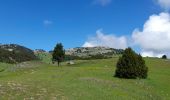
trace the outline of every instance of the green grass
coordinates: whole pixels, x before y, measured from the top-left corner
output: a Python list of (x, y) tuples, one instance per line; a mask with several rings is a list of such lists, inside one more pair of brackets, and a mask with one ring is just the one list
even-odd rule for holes
[(52, 56), (50, 53), (45, 52), (43, 53), (36, 53), (35, 55), (43, 62), (49, 64), (53, 62), (51, 62)]
[(4, 72), (6, 69), (9, 69), (7, 68), (11, 66), (11, 64), (1, 63), (0, 61), (0, 73)]
[[(170, 61), (166, 60), (150, 58), (146, 58), (146, 63), (149, 68), (149, 75), (147, 79), (140, 79), (142, 80), (136, 79), (137, 80), (131, 79), (121, 79), (113, 77), (116, 63), (118, 58), (112, 58), (112, 59), (81, 61), (75, 61), (75, 65), (66, 65), (65, 63), (60, 67), (39, 62), (28, 62), (23, 69), (14, 65), (9, 66), (5, 64), (0, 64), (0, 68), (3, 65), (6, 70), (0, 73), (0, 100), (12, 99), (13, 100), (21, 100), (25, 99), (28, 100), (32, 99), (39, 100), (170, 100)], [(11, 66), (17, 69), (15, 70), (9, 70)]]

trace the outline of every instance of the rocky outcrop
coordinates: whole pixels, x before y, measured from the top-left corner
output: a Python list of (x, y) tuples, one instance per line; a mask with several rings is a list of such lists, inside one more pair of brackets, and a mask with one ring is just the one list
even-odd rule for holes
[(122, 49), (117, 49), (105, 47), (76, 47), (78, 48), (73, 48), (66, 50), (65, 54), (67, 55), (79, 57), (84, 58), (88, 58), (96, 56), (111, 57), (114, 55), (118, 55), (123, 53), (125, 51)]

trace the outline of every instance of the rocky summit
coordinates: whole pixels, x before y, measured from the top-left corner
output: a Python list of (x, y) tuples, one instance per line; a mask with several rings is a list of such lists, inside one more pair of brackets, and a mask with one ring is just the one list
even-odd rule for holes
[(111, 57), (113, 57), (113, 55), (118, 55), (123, 53), (125, 51), (122, 49), (117, 49), (106, 47), (76, 47), (78, 48), (73, 48), (66, 50), (65, 54), (67, 55), (79, 57), (84, 58), (88, 58), (96, 56)]

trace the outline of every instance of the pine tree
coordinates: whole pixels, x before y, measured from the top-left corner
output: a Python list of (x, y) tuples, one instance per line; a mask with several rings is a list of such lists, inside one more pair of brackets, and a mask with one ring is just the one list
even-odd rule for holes
[(164, 55), (163, 54), (162, 59), (167, 59), (167, 57), (168, 56)]
[(124, 52), (122, 56), (123, 57), (120, 57), (117, 63), (115, 74), (115, 77), (124, 78), (147, 78), (147, 76), (148, 68), (146, 67), (145, 62), (142, 57), (142, 56), (135, 53), (131, 48), (127, 48)]
[(65, 51), (63, 48), (63, 45), (60, 43), (58, 43), (54, 49), (52, 56), (52, 58), (53, 64), (56, 60), (58, 62), (58, 66), (59, 66), (61, 61), (64, 59)]

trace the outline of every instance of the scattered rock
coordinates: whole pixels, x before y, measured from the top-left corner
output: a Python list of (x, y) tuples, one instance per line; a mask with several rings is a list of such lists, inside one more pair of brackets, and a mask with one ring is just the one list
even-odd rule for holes
[(117, 49), (106, 47), (76, 47), (78, 48), (73, 48), (66, 50), (65, 54), (67, 55), (79, 57), (85, 58), (89, 58), (89, 57), (101, 55), (105, 57), (111, 57), (115, 54), (116, 55), (117, 54), (121, 54), (125, 51), (122, 49)]
[(76, 64), (72, 61), (68, 61), (67, 64), (72, 65)]

